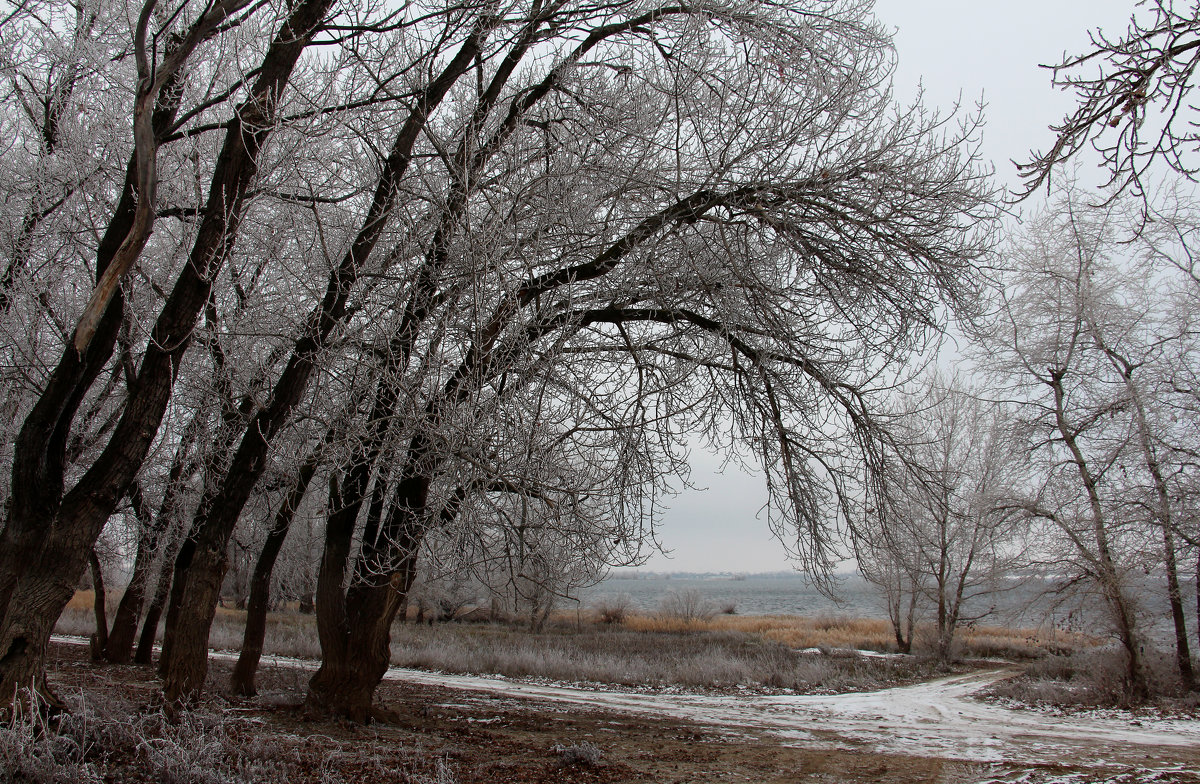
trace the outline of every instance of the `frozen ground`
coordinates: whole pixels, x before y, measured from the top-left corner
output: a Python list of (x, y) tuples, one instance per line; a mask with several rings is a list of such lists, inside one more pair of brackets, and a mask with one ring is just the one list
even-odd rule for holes
[[(462, 702), (503, 700), (519, 703), (556, 705), (567, 712), (574, 707), (691, 721), (716, 727), (728, 734), (775, 738), (786, 745), (954, 760), (961, 773), (952, 780), (974, 784), (1140, 784), (1200, 784), (1200, 720), (1151, 718), (1115, 711), (1081, 713), (1068, 715), (1014, 708), (975, 699), (972, 694), (1016, 672), (1011, 669), (992, 669), (879, 691), (828, 695), (704, 695), (680, 692), (650, 694), (570, 685), (528, 683), (495, 676), (464, 676), (391, 668), (385, 679), (460, 691)], [(264, 656), (262, 666), (315, 668), (316, 662)], [(213, 652), (213, 658), (235, 660), (237, 653)], [(62, 642), (81, 642), (75, 638), (55, 638)]]
[(1200, 721), (1127, 719), (1089, 715), (1063, 716), (1010, 708), (973, 699), (971, 694), (1013, 673), (1002, 668), (946, 678), (916, 685), (861, 693), (798, 696), (654, 694), (586, 690), (572, 687), (532, 685), (495, 677), (455, 676), (392, 668), (385, 677), (517, 697), (572, 703), (613, 710), (671, 716), (733, 729), (760, 730), (782, 737), (786, 742), (829, 744), (892, 753), (946, 757), (981, 763), (1008, 761), (1051, 764), (1085, 755), (1093, 762), (1174, 758), (1177, 750), (1187, 757), (1200, 748)]

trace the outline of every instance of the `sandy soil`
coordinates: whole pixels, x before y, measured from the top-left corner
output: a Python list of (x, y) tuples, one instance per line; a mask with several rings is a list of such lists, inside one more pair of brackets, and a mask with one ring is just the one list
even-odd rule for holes
[[(262, 695), (250, 701), (214, 696), (216, 706), (282, 743), (304, 743), (313, 736), (326, 739), (312, 751), (361, 766), (363, 755), (372, 755), (373, 782), (383, 770), (396, 770), (396, 781), (411, 782), (434, 761), (453, 774), (456, 783), (479, 782), (878, 782), (1081, 784), (1086, 782), (1200, 784), (1200, 721), (1139, 718), (1128, 715), (1056, 715), (1008, 708), (974, 699), (971, 694), (1009, 673), (1001, 668), (878, 692), (822, 696), (644, 694), (514, 682), (500, 678), (452, 676), (397, 669), (390, 670), (378, 696), (400, 715), (395, 725), (366, 727), (303, 721), (296, 708), (312, 664), (275, 659), (264, 663)], [(86, 693), (114, 689), (150, 700), (156, 683), (148, 671), (133, 667), (97, 668), (85, 662), (79, 645), (57, 646), (64, 663), (52, 681)], [(603, 753), (599, 765), (565, 764), (556, 747), (592, 743)], [(214, 654), (211, 689), (217, 696), (229, 676), (229, 654)]]

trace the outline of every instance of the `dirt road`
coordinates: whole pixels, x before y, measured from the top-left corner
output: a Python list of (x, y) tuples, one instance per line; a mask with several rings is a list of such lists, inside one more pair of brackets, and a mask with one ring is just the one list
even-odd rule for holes
[[(380, 732), (398, 735), (388, 743), (411, 744), (413, 738), (442, 738), (461, 768), (478, 774), (463, 781), (563, 782), (563, 771), (544, 761), (554, 745), (586, 739), (599, 744), (609, 761), (599, 772), (576, 771), (580, 781), (637, 782), (814, 782), (980, 784), (1200, 784), (1200, 720), (1147, 718), (1114, 711), (1061, 715), (1007, 707), (975, 699), (973, 694), (1014, 671), (995, 669), (878, 691), (831, 695), (648, 693), (515, 681), (499, 677), (459, 676), (396, 668), (388, 671), (379, 698), (386, 704), (405, 705), (403, 724)], [(316, 662), (265, 656), (263, 680), (290, 685), (276, 697), (299, 696)], [(214, 666), (227, 671), (235, 653), (213, 652)], [(78, 649), (81, 638), (55, 638)], [(128, 678), (144, 677), (139, 669), (130, 667)], [(237, 710), (255, 712), (255, 700)], [(153, 678), (141, 688), (154, 689)]]
[(831, 695), (775, 696), (745, 695), (643, 694), (527, 684), (499, 678), (446, 675), (393, 668), (386, 678), (523, 698), (577, 704), (595, 708), (670, 717), (734, 729), (766, 731), (790, 742), (987, 762), (1054, 763), (1084, 755), (1104, 761), (1117, 760), (1163, 762), (1194, 758), (1200, 743), (1200, 720), (1142, 720), (1086, 713), (1071, 717), (1009, 708), (971, 698), (972, 693), (1014, 673), (1001, 668), (874, 692)]

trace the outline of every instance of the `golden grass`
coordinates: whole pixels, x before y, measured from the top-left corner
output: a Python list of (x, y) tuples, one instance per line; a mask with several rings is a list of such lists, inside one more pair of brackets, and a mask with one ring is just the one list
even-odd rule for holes
[(93, 590), (77, 590), (67, 605), (66, 609), (73, 610), (90, 610), (94, 607), (95, 595)]
[[(620, 625), (629, 630), (650, 633), (734, 632), (753, 635), (797, 649), (846, 649), (894, 652), (897, 648), (890, 623), (882, 619), (825, 614), (814, 616), (774, 615), (718, 615), (706, 620), (685, 620), (668, 616), (630, 613)], [(956, 640), (963, 656), (978, 657), (1032, 658), (1047, 652), (1055, 653), (1093, 646), (1097, 641), (1086, 636), (1052, 629), (1011, 629), (995, 626), (960, 628)], [(933, 635), (933, 629), (920, 628), (915, 650), (919, 650)]]
[[(629, 613), (615, 626), (629, 632), (652, 634), (693, 634), (720, 632), (754, 636), (795, 649), (844, 649), (895, 652), (896, 646), (890, 624), (886, 620), (834, 614), (811, 616), (779, 615), (715, 615), (706, 619), (684, 619), (661, 614)], [(1094, 646), (1098, 641), (1083, 635), (1052, 629), (1012, 629), (996, 626), (979, 626), (960, 629), (955, 642), (958, 656), (1030, 660), (1046, 653), (1061, 654)], [(295, 655), (319, 655), (314, 616), (287, 611), (268, 615), (268, 650)], [(218, 606), (212, 632), (213, 647), (235, 649), (240, 646), (245, 611)], [(95, 626), (92, 617), (93, 591), (83, 590), (75, 593), (60, 621), (60, 631), (87, 634)], [(549, 627), (582, 629), (579, 624), (603, 626), (597, 614), (556, 613)], [(930, 649), (934, 631), (927, 627), (918, 630), (914, 653)]]
[(683, 620), (666, 616), (632, 614), (625, 618), (623, 625), (630, 630), (650, 632), (685, 632), (724, 631), (755, 635), (798, 649), (825, 647), (877, 650), (888, 650), (892, 642), (890, 628), (887, 622), (882, 620), (823, 615), (812, 617), (784, 615), (719, 615), (707, 620)]

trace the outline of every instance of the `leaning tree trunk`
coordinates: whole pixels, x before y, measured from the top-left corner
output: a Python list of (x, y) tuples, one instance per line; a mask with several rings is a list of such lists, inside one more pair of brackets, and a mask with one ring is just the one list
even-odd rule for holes
[(209, 503), (201, 503), (205, 513), (196, 526), (196, 545), (187, 571), (176, 575), (183, 578), (178, 601), (168, 613), (169, 645), (164, 644), (161, 670), (165, 670), (164, 694), (169, 704), (196, 696), (202, 689), (207, 670), (208, 636), (223, 578), (228, 567), (227, 544), (238, 518), (266, 464), (265, 457), (273, 438), (290, 419), (291, 412), (302, 396), (329, 335), (344, 318), (350, 289), (363, 269), (393, 211), (400, 182), (412, 159), (412, 150), (431, 113), (482, 50), (484, 24), (477, 27), (442, 72), (425, 87), (394, 140), (359, 233), (338, 266), (331, 272), (325, 295), (306, 321), (306, 326), (274, 388), (269, 405), (258, 414), (247, 428), (224, 480)]
[(151, 571), (156, 533), (152, 531), (157, 521), (153, 520), (147, 523), (139, 510), (144, 502), (140, 489), (135, 482), (131, 500), (142, 521), (143, 530), (139, 537), (132, 576), (123, 593), (113, 620), (112, 628), (103, 644), (102, 657), (109, 662), (116, 664), (128, 663), (131, 657), (133, 644), (145, 596), (146, 586)]
[(348, 591), (341, 590), (353, 527), (352, 519), (349, 525), (342, 524), (327, 536), (318, 585), (317, 620), (322, 646), (322, 664), (310, 682), (304, 709), (311, 716), (339, 716), (362, 724), (380, 715), (373, 703), (374, 694), (390, 663), (390, 629), (403, 599), (413, 584), (419, 539), (412, 537), (388, 544), (404, 553), (396, 569), (361, 568), (366, 561), (361, 553), (354, 581)]
[(255, 678), (265, 639), (266, 619), (270, 598), (270, 586), (274, 566), (289, 531), (296, 512), (306, 493), (320, 460), (320, 446), (306, 460), (300, 468), (293, 487), (283, 501), (257, 560), (251, 581), (244, 635), (240, 654), (231, 678), (231, 689), (235, 694), (251, 696), (256, 694)]
[(106, 616), (106, 593), (102, 567), (94, 547), (89, 551), (89, 565), (91, 573), (94, 596), (93, 606), (96, 625), (96, 630), (91, 639), (91, 656), (94, 661), (101, 660), (108, 641), (108, 628)]
[[(87, 551), (145, 460), (167, 407), (181, 360), (191, 343), (197, 317), (209, 299), (214, 278), (230, 254), (244, 210), (246, 192), (257, 171), (257, 157), (272, 128), (276, 107), (299, 57), (323, 21), (333, 0), (308, 0), (295, 5), (267, 51), (247, 100), (240, 105), (228, 125), (190, 256), (160, 312), (138, 372), (138, 382), (105, 449), (67, 497), (58, 503), (62, 486), (62, 447), (71, 421), (55, 397), (77, 405), (87, 387), (87, 372), (76, 371), (75, 366), (95, 367), (89, 358), (102, 352), (101, 368), (112, 351), (121, 312), (119, 290), (105, 310), (96, 334), (85, 344), (85, 360), (69, 345), (57, 370), (18, 440), (20, 456), (14, 464), (13, 487), (29, 488), (13, 495), (13, 506), (0, 547), (0, 606), (5, 614), (0, 632), (0, 699), (33, 680), (44, 686), (44, 653), (54, 621), (71, 596), (70, 588), (81, 575)], [(8, 576), (17, 573), (17, 564), (23, 564), (21, 581)], [(65, 383), (70, 388), (65, 395), (54, 390)]]
[(161, 617), (166, 605), (173, 580), (175, 557), (175, 541), (164, 551), (154, 596), (147, 610), (146, 616), (142, 623), (142, 627), (133, 661), (144, 666), (153, 663), (153, 650)]
[[(397, 575), (393, 581), (352, 586), (345, 596), (346, 615), (351, 622), (342, 644), (323, 651), (321, 667), (311, 680), (306, 701), (306, 709), (310, 715), (332, 715), (363, 723), (380, 715), (373, 705), (374, 694), (390, 663), (390, 626), (395, 617), (406, 589), (404, 577)], [(318, 610), (318, 623), (322, 622)]]
[(1133, 612), (1111, 553), (1108, 528), (1099, 494), (1098, 483), (1078, 443), (1077, 432), (1066, 420), (1065, 397), (1062, 381), (1065, 371), (1053, 371), (1047, 382), (1054, 394), (1056, 428), (1074, 463), (1087, 497), (1092, 518), (1091, 522), (1096, 551), (1089, 559), (1093, 561), (1100, 587), (1116, 622), (1118, 635), (1126, 654), (1126, 675), (1127, 695), (1132, 702), (1142, 702), (1149, 694)]
[[(124, 664), (130, 661), (156, 553), (160, 548), (162, 536), (174, 521), (180, 482), (192, 440), (186, 430), (171, 467), (163, 500), (156, 516), (148, 520), (143, 495), (139, 484), (135, 482), (129, 496), (144, 528), (139, 538), (132, 576), (121, 598), (104, 649), (104, 657), (109, 663)], [(200, 416), (193, 418), (193, 424), (198, 423)]]
[[(387, 519), (376, 530), (377, 536), (369, 535), (374, 524), (369, 520), (349, 590), (343, 591), (354, 532), (366, 488), (354, 488), (360, 495), (351, 499), (335, 483), (331, 483), (330, 508), (336, 510), (330, 515), (318, 578), (317, 617), (323, 663), (310, 682), (304, 710), (311, 716), (341, 716), (361, 723), (380, 714), (373, 706), (373, 696), (390, 662), (390, 627), (416, 576), (416, 565), (425, 530), (425, 519), (431, 475), (413, 471), (414, 464), (429, 461), (413, 459), (429, 449), (427, 437), (418, 431), (410, 443), (405, 468), (388, 509)], [(453, 520), (466, 492), (459, 487), (442, 512), (442, 521)], [(377, 502), (385, 495), (376, 487), (368, 519), (379, 513)]]
[(1171, 528), (1163, 526), (1163, 541), (1169, 601), (1175, 634), (1176, 664), (1185, 688), (1190, 691), (1196, 690), (1197, 686), (1191, 660), (1189, 642), (1187, 634), (1183, 597), (1178, 577), (1175, 543)]
[[(145, 501), (139, 484), (135, 482), (131, 490), (131, 500), (139, 517), (143, 519), (143, 531), (139, 541), (132, 577), (123, 595), (115, 616), (105, 651), (105, 658), (111, 663), (122, 664), (130, 661), (155, 555), (163, 543), (163, 537), (176, 522), (180, 499), (187, 477), (195, 465), (191, 452), (205, 417), (203, 410), (198, 409), (183, 431), (169, 470), (163, 497), (156, 515), (151, 522), (145, 522)], [(163, 564), (169, 564), (172, 559), (164, 553)], [(156, 617), (153, 626), (158, 626)]]

